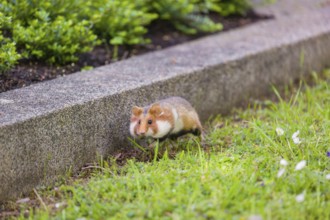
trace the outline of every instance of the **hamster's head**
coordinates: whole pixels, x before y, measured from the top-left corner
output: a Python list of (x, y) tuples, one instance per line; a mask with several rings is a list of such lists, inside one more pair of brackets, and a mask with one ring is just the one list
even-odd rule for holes
[[(144, 107), (133, 106), (132, 111), (130, 123), (130, 133), (133, 137), (137, 137), (141, 138), (146, 137), (158, 138), (162, 138), (163, 135), (159, 135), (164, 133), (162, 124), (167, 123), (160, 117), (164, 114), (159, 104), (154, 104), (149, 107)], [(170, 128), (167, 128), (166, 131), (169, 132)]]

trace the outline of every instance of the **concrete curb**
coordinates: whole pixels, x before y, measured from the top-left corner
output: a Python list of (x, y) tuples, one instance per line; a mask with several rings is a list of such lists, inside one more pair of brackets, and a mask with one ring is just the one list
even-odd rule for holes
[(231, 108), (252, 97), (257, 97), (268, 91), (270, 84), (283, 84), (313, 71), (319, 71), (330, 65), (330, 7), (323, 7), (300, 13), (287, 15), (281, 18), (262, 22), (236, 30), (211, 36), (161, 51), (140, 56), (86, 72), (81, 72), (61, 78), (0, 94), (0, 181), (2, 185), (0, 189), (0, 201), (15, 197), (41, 184), (50, 184), (60, 175), (70, 169), (77, 170), (88, 162), (95, 161), (97, 153), (105, 156), (119, 148), (129, 146), (127, 139), (130, 110), (132, 105), (144, 105), (164, 97), (174, 95), (183, 96), (195, 106), (203, 121), (212, 114), (228, 112)]

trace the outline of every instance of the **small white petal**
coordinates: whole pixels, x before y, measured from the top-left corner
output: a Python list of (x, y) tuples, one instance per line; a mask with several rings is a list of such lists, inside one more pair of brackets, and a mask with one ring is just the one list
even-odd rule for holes
[(296, 137), (299, 135), (300, 131), (299, 130), (297, 131), (292, 135), (292, 139), (298, 138)]
[(285, 159), (281, 159), (280, 162), (281, 165), (286, 166), (288, 165), (288, 163)]
[(299, 130), (297, 131), (292, 135), (292, 139), (295, 144), (300, 144), (301, 142), (298, 136), (300, 132)]
[(262, 220), (263, 219), (262, 216), (258, 215), (252, 215), (248, 217), (248, 220)]
[(296, 144), (300, 144), (301, 142), (299, 138), (298, 137), (294, 137), (296, 138), (293, 138), (293, 142)]
[(284, 134), (284, 130), (282, 128), (278, 127), (276, 128), (276, 132), (278, 136), (282, 136)]
[(330, 174), (327, 174), (326, 177), (327, 180), (330, 180)]
[(57, 209), (63, 206), (67, 206), (67, 203), (65, 202), (59, 202), (61, 203), (56, 203), (55, 205), (55, 209), (56, 207)]
[(280, 169), (277, 175), (277, 178), (280, 178), (285, 172), (285, 168), (281, 168), (283, 169)]
[(305, 197), (304, 193), (302, 193), (296, 196), (296, 201), (299, 202), (303, 202)]
[(296, 166), (295, 169), (296, 171), (301, 170), (306, 166), (306, 160), (304, 160), (300, 161)]

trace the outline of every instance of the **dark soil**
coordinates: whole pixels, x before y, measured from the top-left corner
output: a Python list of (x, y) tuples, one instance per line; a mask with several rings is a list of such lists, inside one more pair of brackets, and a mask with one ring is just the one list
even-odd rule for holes
[[(163, 21), (157, 21), (150, 24), (149, 31), (146, 35), (147, 38), (151, 39), (152, 44), (146, 45), (123, 47), (125, 46), (119, 48), (118, 59), (112, 59), (112, 48), (108, 45), (103, 45), (95, 47), (91, 52), (81, 55), (78, 62), (63, 66), (51, 66), (45, 63), (28, 60), (23, 60), (15, 67), (6, 73), (7, 74), (0, 75), (0, 93), (13, 89), (27, 86), (31, 84), (51, 79), (76, 72), (87, 66), (96, 67), (104, 65), (136, 55), (165, 48), (171, 46), (199, 38), (210, 33), (205, 33), (194, 35), (186, 35), (179, 32), (168, 22)], [(251, 11), (245, 15), (247, 16), (233, 16), (224, 18), (214, 13), (209, 15), (214, 21), (222, 23), (224, 27), (223, 31), (243, 26), (265, 19), (272, 18), (269, 16), (259, 15)]]

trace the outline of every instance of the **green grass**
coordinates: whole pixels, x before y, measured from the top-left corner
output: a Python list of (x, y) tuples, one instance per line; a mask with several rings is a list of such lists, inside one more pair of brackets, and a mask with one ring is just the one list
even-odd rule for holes
[[(326, 156), (330, 149), (330, 92), (329, 83), (324, 80), (317, 80), (316, 86), (310, 87), (303, 84), (294, 92), (287, 89), (282, 98), (278, 95), (279, 102), (263, 101), (246, 110), (237, 110), (229, 117), (217, 117), (208, 124), (208, 133), (209, 149), (203, 150), (192, 137), (180, 140), (172, 146), (171, 152), (177, 152), (173, 160), (163, 145), (158, 152), (163, 156), (158, 160), (151, 159), (148, 163), (129, 160), (125, 166), (121, 167), (112, 162), (101, 164), (101, 171), (95, 171), (87, 181), (81, 179), (69, 185), (62, 185), (58, 191), (46, 191), (42, 195), (45, 199), (52, 196), (57, 198), (57, 203), (65, 202), (67, 207), (45, 211), (43, 206), (30, 214), (30, 219), (50, 219), (50, 213), (53, 219), (75, 219), (79, 218), (92, 219), (248, 219), (252, 216), (260, 216), (264, 219), (330, 219), (330, 181), (325, 178), (330, 172), (330, 157)], [(301, 144), (295, 144), (292, 139), (293, 133), (299, 130)], [(296, 164), (305, 159), (308, 164), (301, 170), (295, 171)], [(296, 198), (300, 193), (305, 196), (303, 202), (298, 202)], [(275, 132), (278, 127), (285, 131), (281, 137)], [(281, 177), (277, 177), (280, 168), (285, 168), (285, 172)], [(285, 159), (288, 163), (287, 167), (279, 164), (281, 159)]]

